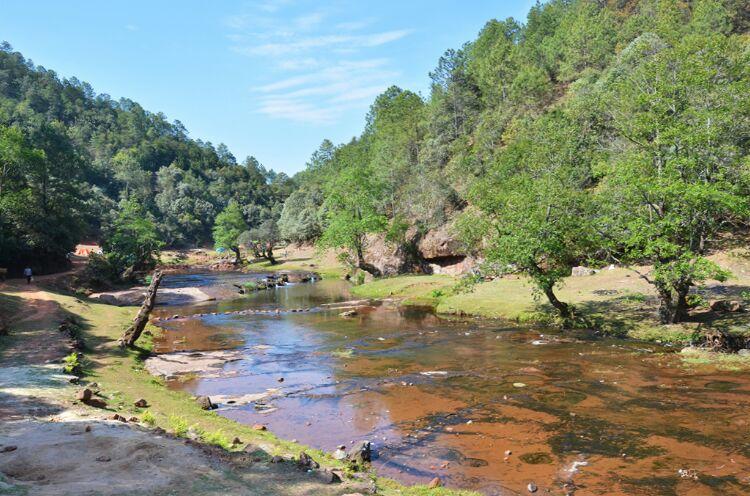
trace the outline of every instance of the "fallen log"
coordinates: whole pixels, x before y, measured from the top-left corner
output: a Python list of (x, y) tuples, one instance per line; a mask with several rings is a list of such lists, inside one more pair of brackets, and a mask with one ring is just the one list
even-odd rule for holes
[(162, 277), (162, 271), (155, 271), (147, 291), (145, 299), (138, 313), (132, 323), (119, 340), (120, 347), (132, 347), (138, 339), (149, 320), (149, 316), (155, 304), (157, 291)]

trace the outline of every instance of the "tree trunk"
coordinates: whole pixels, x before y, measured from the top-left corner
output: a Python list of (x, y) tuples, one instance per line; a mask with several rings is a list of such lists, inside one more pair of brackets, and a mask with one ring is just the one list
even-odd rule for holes
[(570, 305), (564, 302), (559, 300), (554, 293), (553, 289), (551, 288), (544, 288), (543, 290), (550, 303), (558, 312), (560, 317), (566, 320), (570, 319), (573, 315)]
[(687, 297), (689, 290), (689, 285), (684, 287), (679, 287), (677, 290), (677, 300), (672, 324), (682, 322), (688, 317), (688, 307)]
[(273, 248), (270, 242), (267, 246), (266, 255), (265, 255), (270, 264), (275, 265), (276, 261), (273, 254)]
[(660, 300), (660, 305), (658, 310), (660, 323), (665, 324), (674, 324), (682, 322), (688, 317), (688, 308), (687, 297), (691, 284), (683, 283), (674, 288), (657, 285), (657, 290)]
[(381, 273), (379, 269), (373, 265), (365, 262), (362, 248), (361, 244), (356, 247), (357, 267), (360, 269), (369, 273), (375, 277), (380, 277)]
[(231, 249), (235, 254), (235, 259), (234, 264), (239, 265), (242, 261), (241, 253), (239, 247), (232, 247)]
[(132, 324), (125, 332), (118, 342), (121, 347), (132, 347), (139, 337), (148, 322), (150, 313), (154, 306), (157, 292), (162, 276), (161, 271), (154, 271), (151, 283), (148, 288), (145, 299), (139, 311)]
[(657, 290), (660, 301), (660, 305), (658, 311), (660, 323), (665, 324), (670, 324), (675, 323), (676, 311), (676, 306), (673, 300), (673, 297), (671, 289), (666, 287), (661, 287), (657, 284)]

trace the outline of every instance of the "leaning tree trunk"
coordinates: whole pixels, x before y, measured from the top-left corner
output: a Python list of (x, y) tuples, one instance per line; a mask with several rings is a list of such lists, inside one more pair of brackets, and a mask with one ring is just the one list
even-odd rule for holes
[(363, 252), (361, 245), (358, 245), (356, 249), (357, 267), (360, 269), (369, 273), (375, 277), (380, 277), (381, 273), (379, 269), (373, 265), (365, 262)]
[(152, 277), (152, 281), (148, 288), (145, 299), (139, 311), (132, 324), (125, 332), (119, 341), (120, 347), (132, 347), (139, 337), (148, 322), (150, 313), (154, 306), (157, 292), (162, 276), (161, 271), (155, 271)]
[(552, 288), (544, 288), (544, 292), (550, 303), (558, 312), (561, 318), (567, 321), (573, 316), (572, 313), (571, 306), (568, 304), (558, 299), (554, 292)]

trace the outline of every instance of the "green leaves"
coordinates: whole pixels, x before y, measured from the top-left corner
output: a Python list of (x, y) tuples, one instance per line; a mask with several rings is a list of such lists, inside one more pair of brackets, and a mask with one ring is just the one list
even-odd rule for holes
[(120, 210), (111, 225), (105, 231), (102, 247), (105, 256), (118, 276), (128, 269), (139, 271), (149, 270), (155, 267), (158, 259), (159, 252), (163, 245), (152, 218), (138, 202), (132, 199), (122, 202)]
[(231, 201), (227, 206), (215, 219), (213, 230), (213, 237), (216, 248), (222, 248), (232, 250), (238, 250), (239, 246), (239, 238), (242, 233), (248, 230), (248, 226), (244, 218), (242, 210), (237, 202)]

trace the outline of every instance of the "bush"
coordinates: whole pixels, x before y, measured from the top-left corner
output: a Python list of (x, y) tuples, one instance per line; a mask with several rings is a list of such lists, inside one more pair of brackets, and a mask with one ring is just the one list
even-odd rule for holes
[(169, 425), (172, 430), (176, 436), (180, 437), (184, 437), (188, 434), (189, 427), (186, 420), (184, 418), (176, 416), (169, 416)]

